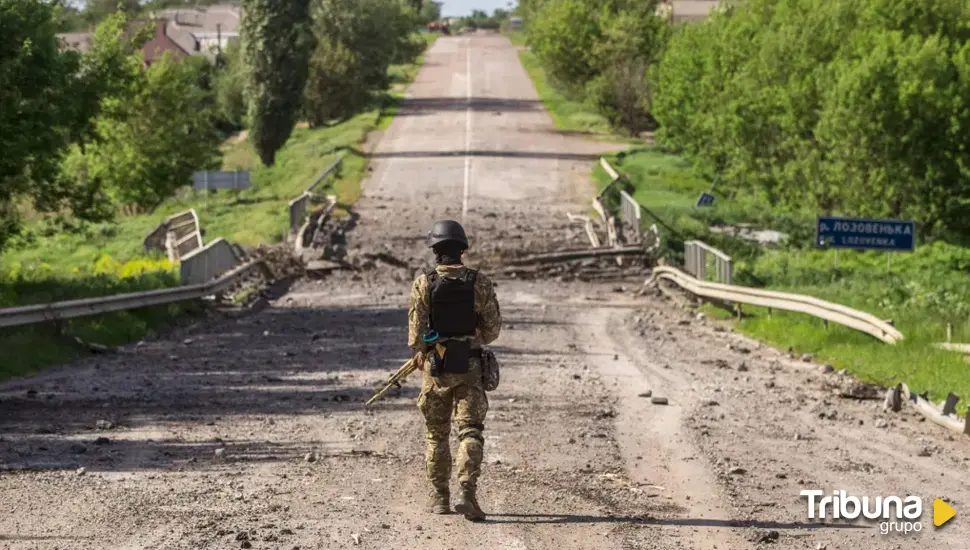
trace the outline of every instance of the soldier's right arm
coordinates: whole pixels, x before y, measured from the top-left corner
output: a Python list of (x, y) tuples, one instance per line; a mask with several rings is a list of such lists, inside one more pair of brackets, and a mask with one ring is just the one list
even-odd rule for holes
[(414, 352), (426, 352), (430, 349), (430, 345), (424, 342), (422, 338), (427, 328), (430, 311), (430, 305), (428, 301), (428, 280), (426, 274), (420, 274), (413, 283), (410, 295), (410, 301), (408, 317), (408, 346)]

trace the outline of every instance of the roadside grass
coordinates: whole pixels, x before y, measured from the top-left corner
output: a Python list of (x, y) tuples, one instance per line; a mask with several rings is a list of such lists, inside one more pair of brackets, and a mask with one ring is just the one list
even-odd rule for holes
[[(964, 397), (970, 394), (970, 364), (959, 354), (933, 348), (929, 344), (942, 339), (927, 337), (927, 333), (902, 330), (907, 338), (894, 345), (887, 345), (863, 333), (831, 323), (826, 330), (820, 320), (796, 313), (774, 311), (770, 316), (765, 308), (744, 306), (744, 318), (730, 321), (739, 332), (782, 350), (790, 349), (795, 353), (813, 355), (815, 361), (832, 365), (837, 370), (843, 368), (859, 379), (889, 388), (901, 382), (907, 384), (911, 391), (927, 392), (934, 402), (942, 401), (950, 391)], [(713, 317), (726, 320), (732, 314), (706, 304), (703, 310)], [(961, 415), (969, 410), (964, 400), (957, 407)], [(808, 294), (811, 289), (792, 289)], [(904, 325), (914, 326), (908, 322)]]
[[(821, 320), (805, 315), (744, 306), (744, 318), (730, 321), (740, 332), (779, 348), (813, 355), (819, 360), (844, 369), (861, 379), (889, 387), (903, 381), (915, 392), (927, 392), (934, 401), (941, 401), (950, 391), (970, 399), (970, 365), (961, 354), (939, 350), (930, 344), (946, 341), (946, 323), (953, 323), (953, 341), (970, 343), (970, 250), (938, 242), (919, 245), (913, 253), (895, 253), (889, 266), (886, 253), (841, 250), (836, 264), (835, 252), (813, 248), (814, 220), (812, 213), (780, 211), (749, 197), (731, 197), (715, 189), (715, 206), (702, 208), (694, 206), (700, 192), (710, 191), (711, 183), (694, 171), (690, 162), (650, 147), (606, 157), (630, 181), (634, 198), (677, 233), (661, 228), (665, 257), (682, 264), (684, 239), (700, 239), (729, 253), (734, 261), (734, 284), (809, 295), (870, 313), (882, 319), (890, 319), (906, 338), (895, 345), (887, 345), (867, 335), (832, 323), (825, 329)], [(789, 234), (789, 242), (768, 250), (749, 242), (709, 231), (710, 225), (749, 224), (757, 228), (778, 230)], [(593, 174), (599, 190), (609, 182), (609, 177), (598, 165)], [(704, 306), (712, 316), (728, 320), (731, 315), (711, 306)], [(646, 223), (655, 223), (648, 213)]]
[(527, 32), (520, 30), (508, 30), (503, 33), (509, 38), (513, 45), (520, 46), (527, 46)]
[[(274, 167), (263, 166), (249, 140), (232, 138), (223, 147), (225, 170), (250, 169), (252, 188), (236, 191), (196, 191), (186, 187), (151, 214), (121, 217), (114, 223), (87, 225), (66, 229), (38, 219), (28, 225), (26, 235), (0, 257), (0, 308), (93, 297), (178, 286), (178, 269), (158, 253), (146, 253), (141, 242), (164, 218), (192, 207), (197, 211), (205, 243), (219, 237), (243, 246), (282, 242), (289, 225), (288, 205), (334, 161), (340, 152), (358, 148), (372, 131), (388, 125), (396, 112), (393, 99), (405, 93), (399, 89), (379, 97), (368, 107), (349, 119), (321, 128), (297, 127), (285, 146), (278, 152)], [(33, 373), (52, 365), (87, 355), (90, 350), (74, 342), (75, 335), (85, 341), (110, 346), (120, 345), (149, 335), (201, 308), (198, 304), (188, 302), (64, 321), (58, 327), (46, 323), (0, 330), (0, 380)], [(336, 194), (339, 202), (349, 205), (358, 199), (367, 161), (363, 156), (345, 153), (338, 176), (317, 188), (318, 192)], [(414, 78), (424, 58), (418, 58), (415, 63), (390, 67), (391, 80), (404, 86)], [(438, 35), (422, 35), (430, 46)]]
[(614, 138), (618, 139), (613, 133), (607, 120), (579, 101), (572, 100), (558, 90), (550, 83), (535, 54), (528, 50), (522, 50), (520, 54), (520, 59), (531, 79), (543, 104), (549, 113), (556, 127), (561, 130), (572, 132), (586, 133), (592, 136)]
[[(188, 301), (179, 303), (149, 307), (136, 310), (68, 320), (58, 323), (42, 323), (0, 330), (0, 346), (4, 350), (0, 359), (0, 381), (11, 377), (31, 375), (50, 366), (78, 359), (90, 355), (91, 351), (86, 345), (76, 341), (75, 336), (84, 342), (110, 346), (122, 345), (155, 333), (158, 329), (183, 321), (189, 321), (203, 310), (198, 302)], [(151, 271), (136, 275), (125, 272), (124, 268), (116, 272), (106, 272), (82, 277), (54, 276), (40, 280), (17, 280), (12, 284), (0, 279), (0, 308), (16, 306), (18, 302), (39, 303), (158, 289), (178, 285), (178, 274), (175, 269)]]

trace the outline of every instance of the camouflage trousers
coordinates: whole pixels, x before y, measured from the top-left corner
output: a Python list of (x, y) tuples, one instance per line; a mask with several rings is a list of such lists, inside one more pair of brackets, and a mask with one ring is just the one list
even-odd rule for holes
[(458, 482), (461, 486), (476, 489), (483, 459), (484, 443), (484, 423), (489, 405), (483, 386), (480, 360), (474, 357), (466, 374), (445, 374), (439, 377), (433, 377), (429, 374), (430, 364), (425, 365), (422, 388), (417, 404), (426, 421), (426, 466), (428, 479), (435, 488), (441, 491), (448, 491), (452, 468), (450, 437), (452, 420), (458, 428), (458, 444), (456, 461)]

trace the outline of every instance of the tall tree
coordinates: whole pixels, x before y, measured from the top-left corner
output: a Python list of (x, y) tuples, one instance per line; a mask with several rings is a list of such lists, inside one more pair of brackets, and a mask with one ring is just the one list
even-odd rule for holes
[(105, 20), (107, 17), (120, 11), (130, 17), (134, 16), (141, 12), (142, 7), (138, 0), (87, 0), (82, 15), (87, 24), (90, 26), (96, 25)]
[(413, 29), (413, 19), (398, 0), (315, 0), (313, 9), (314, 31), (319, 42), (331, 41), (340, 44), (358, 56), (364, 84), (371, 89), (384, 89), (389, 85), (388, 68), (390, 64), (404, 60), (401, 53), (409, 51), (408, 38)]
[(415, 11), (418, 15), (418, 19), (420, 23), (424, 24), (441, 19), (441, 14), (442, 2), (431, 1), (429, 2), (424, 2), (422, 6), (416, 7), (413, 6), (414, 2), (412, 2), (412, 7), (414, 7)]
[(244, 59), (247, 70), (246, 94), (250, 124), (250, 138), (264, 165), (274, 165), (276, 152), (285, 144), (292, 132), (300, 112), (301, 100), (307, 78), (309, 61), (313, 46), (308, 9), (308, 0), (244, 0), (241, 33)]
[(56, 36), (58, 24), (56, 7), (42, 0), (0, 0), (0, 113), (0, 224), (0, 249), (19, 228), (16, 202), (25, 196), (36, 197), (56, 174), (60, 157), (67, 143), (62, 124), (65, 116), (64, 106), (70, 103), (68, 88), (79, 64), (78, 55), (59, 51)]

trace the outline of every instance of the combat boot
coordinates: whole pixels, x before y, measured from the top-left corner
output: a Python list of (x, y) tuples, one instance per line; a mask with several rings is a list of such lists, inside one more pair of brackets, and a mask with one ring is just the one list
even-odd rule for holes
[(461, 498), (455, 507), (456, 512), (462, 513), (467, 520), (474, 521), (482, 521), (486, 519), (486, 515), (479, 505), (477, 501), (475, 488), (467, 487), (462, 487)]
[(450, 496), (449, 492), (436, 489), (432, 489), (430, 493), (430, 508), (432, 513), (437, 514), (447, 514), (451, 513), (450, 502)]

